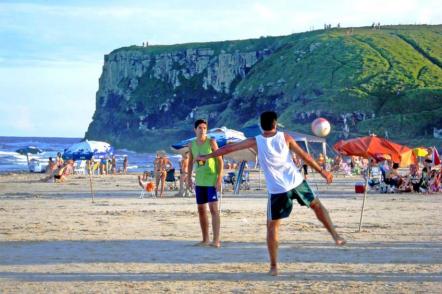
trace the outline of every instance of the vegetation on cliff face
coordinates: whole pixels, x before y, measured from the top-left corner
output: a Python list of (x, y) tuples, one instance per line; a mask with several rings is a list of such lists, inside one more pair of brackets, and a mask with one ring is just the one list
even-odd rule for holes
[(107, 56), (97, 95), (97, 109), (85, 137), (107, 140), (120, 147), (148, 151), (169, 145), (192, 134), (192, 121), (199, 116), (207, 118), (211, 127), (224, 125), (235, 129), (255, 123), (260, 112), (270, 109), (276, 110), (280, 115), (280, 121), (287, 127), (310, 133), (310, 121), (319, 116), (327, 117), (333, 124), (331, 140), (374, 133), (381, 135), (388, 133), (389, 137), (410, 145), (423, 143), (432, 138), (433, 128), (442, 128), (442, 25), (434, 26), (390, 26), (376, 30), (365, 28), (323, 30), (280, 37), (271, 37), (250, 40), (184, 44), (180, 45), (120, 48)]

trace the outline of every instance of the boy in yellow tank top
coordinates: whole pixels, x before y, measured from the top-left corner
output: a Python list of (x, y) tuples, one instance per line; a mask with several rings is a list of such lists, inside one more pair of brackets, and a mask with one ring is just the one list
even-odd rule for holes
[[(194, 130), (197, 138), (189, 144), (190, 155), (189, 153), (188, 184), (190, 188), (193, 185), (191, 177), (194, 163), (196, 163), (195, 193), (201, 230), (202, 232), (202, 241), (196, 245), (207, 246), (220, 247), (220, 216), (218, 206), (218, 200), (217, 191), (221, 192), (223, 165), (223, 161), (221, 157), (212, 158), (205, 161), (194, 162), (197, 156), (208, 154), (218, 149), (217, 142), (213, 139), (207, 137), (207, 121), (200, 119), (194, 123)], [(207, 208), (209, 208), (212, 221), (213, 239), (210, 243), (209, 232), (209, 225), (207, 213)]]

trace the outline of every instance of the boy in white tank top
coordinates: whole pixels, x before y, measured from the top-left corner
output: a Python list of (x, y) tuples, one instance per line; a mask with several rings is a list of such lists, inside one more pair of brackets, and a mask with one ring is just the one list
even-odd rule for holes
[(270, 260), (270, 269), (269, 274), (276, 276), (278, 273), (277, 265), (278, 245), (278, 233), (281, 219), (288, 217), (291, 213), (293, 200), (297, 200), (300, 205), (312, 208), (318, 218), (329, 232), (338, 246), (344, 245), (347, 242), (337, 233), (326, 209), (315, 195), (293, 162), (291, 151), (304, 160), (304, 162), (314, 169), (324, 177), (329, 185), (333, 181), (333, 174), (321, 168), (295, 141), (290, 135), (276, 130), (277, 122), (277, 113), (270, 111), (261, 114), (260, 121), (262, 130), (262, 134), (235, 144), (229, 144), (207, 155), (198, 157), (197, 160), (206, 160), (209, 158), (220, 156), (242, 149), (252, 148), (256, 150), (258, 154), (258, 160), (264, 173), (269, 194), (267, 213), (267, 243)]

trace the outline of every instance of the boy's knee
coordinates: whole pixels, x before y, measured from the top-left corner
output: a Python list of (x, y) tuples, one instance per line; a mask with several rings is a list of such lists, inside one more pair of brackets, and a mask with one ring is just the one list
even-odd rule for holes
[(218, 214), (218, 206), (216, 201), (215, 203), (213, 203), (209, 204), (209, 208), (212, 215), (217, 214)]
[(316, 209), (321, 207), (322, 205), (319, 199), (317, 198), (315, 198), (310, 204), (310, 208), (312, 209)]

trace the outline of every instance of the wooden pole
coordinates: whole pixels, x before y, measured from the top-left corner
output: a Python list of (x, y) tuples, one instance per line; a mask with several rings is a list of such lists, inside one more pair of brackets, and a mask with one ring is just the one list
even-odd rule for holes
[(361, 230), (363, 218), (363, 214), (365, 206), (366, 199), (367, 193), (368, 179), (370, 178), (371, 170), (371, 161), (369, 158), (368, 171), (365, 179), (364, 194), (362, 206), (361, 212), (359, 225), (358, 232), (362, 231)]
[(92, 201), (93, 204), (94, 202), (94, 192), (93, 187), (92, 176), (90, 172), (89, 174), (90, 186)]

